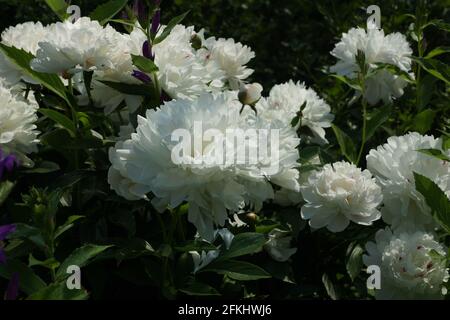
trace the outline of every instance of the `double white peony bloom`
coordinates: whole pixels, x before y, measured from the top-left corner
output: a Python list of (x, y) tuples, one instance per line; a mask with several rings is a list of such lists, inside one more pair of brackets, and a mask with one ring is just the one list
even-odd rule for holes
[(435, 240), (432, 234), (418, 231), (413, 233), (393, 233), (388, 227), (384, 230), (379, 230), (376, 235), (375, 242), (370, 242), (366, 244), (367, 255), (363, 255), (363, 261), (367, 266), (375, 265), (380, 267), (381, 277), (381, 288), (375, 291), (375, 297), (378, 299), (442, 299), (446, 291), (444, 287), (449, 278), (448, 270), (446, 267), (446, 261), (447, 249), (445, 248)]
[(399, 137), (390, 137), (385, 144), (371, 150), (367, 156), (367, 167), (376, 177), (383, 192), (384, 202), (382, 213), (383, 220), (397, 230), (413, 232), (417, 230), (432, 230), (436, 225), (422, 194), (415, 189), (414, 172), (418, 173), (432, 180), (450, 197), (450, 165), (447, 161), (443, 161), (417, 151), (423, 149), (438, 149), (450, 156), (450, 150), (442, 150), (442, 141), (443, 140), (413, 132)]
[[(194, 100), (175, 100), (165, 103), (160, 109), (147, 111), (146, 117), (139, 117), (137, 130), (128, 141), (118, 143), (110, 152), (111, 167), (109, 177), (109, 182), (114, 190), (131, 200), (143, 198), (150, 192), (155, 196), (152, 203), (162, 212), (168, 207), (174, 208), (186, 201), (189, 205), (189, 218), (204, 239), (212, 239), (215, 225), (223, 226), (228, 218), (228, 211), (237, 212), (245, 203), (260, 208), (264, 200), (273, 198), (273, 190), (270, 182), (298, 191), (298, 173), (296, 169), (298, 156), (296, 148), (299, 141), (293, 128), (285, 127), (277, 128), (279, 141), (271, 141), (271, 135), (266, 136), (269, 143), (278, 143), (279, 153), (276, 159), (264, 157), (260, 144), (247, 140), (240, 140), (239, 130), (254, 129), (273, 129), (275, 124), (269, 124), (249, 113), (240, 114), (241, 107), (236, 92), (217, 94), (205, 94)], [(226, 147), (225, 156), (237, 160), (239, 152), (246, 148), (250, 155), (262, 155), (256, 163), (251, 161), (239, 162), (220, 161), (217, 151), (218, 141), (202, 136), (209, 129), (223, 134), (233, 147)], [(187, 153), (175, 152), (178, 158), (174, 162), (174, 153), (181, 140), (173, 139), (173, 133), (180, 129), (185, 129), (190, 135), (192, 144)], [(195, 130), (196, 124), (201, 123), (202, 127), (201, 133)], [(227, 134), (228, 130), (237, 135), (230, 138)], [(271, 160), (277, 163), (267, 163)]]
[(37, 150), (37, 139), (38, 133), (35, 123), (38, 118), (36, 112), (38, 108), (36, 103), (24, 99), (18, 95), (13, 94), (10, 89), (5, 88), (0, 82), (0, 149), (6, 154), (14, 154), (20, 161), (21, 165), (29, 166), (33, 163), (26, 155)]
[(295, 83), (291, 80), (288, 82), (274, 86), (271, 90), (268, 98), (263, 98), (257, 103), (256, 108), (260, 116), (270, 121), (280, 121), (289, 126), (299, 113), (300, 118), (295, 127), (304, 126), (309, 128), (320, 143), (328, 142), (325, 137), (325, 132), (324, 128), (330, 127), (334, 117), (330, 112), (330, 106), (324, 100), (320, 98), (314, 90), (299, 82)]
[(411, 69), (411, 60), (412, 50), (404, 35), (397, 33), (385, 35), (383, 30), (380, 30), (373, 27), (367, 30), (357, 27), (350, 30), (342, 35), (341, 41), (337, 43), (331, 54), (338, 59), (338, 63), (331, 67), (330, 71), (339, 75), (345, 76), (351, 79), (355, 79), (360, 71), (356, 58), (358, 51), (362, 51), (365, 55), (365, 61), (369, 68), (370, 75), (367, 79), (365, 85), (365, 98), (369, 104), (373, 105), (377, 104), (380, 100), (387, 104), (392, 102), (393, 98), (398, 98), (404, 94), (403, 89), (407, 86), (407, 81), (400, 76), (392, 73), (385, 69), (375, 70), (378, 68), (377, 64), (388, 64), (397, 67), (403, 72), (410, 73)]
[(346, 162), (337, 162), (332, 165), (328, 164), (324, 166), (322, 170), (313, 172), (309, 177), (307, 183), (301, 186), (301, 192), (306, 203), (301, 210), (301, 215), (303, 219), (309, 220), (309, 225), (316, 229), (324, 227), (333, 232), (338, 232), (342, 231), (349, 225), (350, 221), (363, 225), (370, 225), (375, 221), (379, 219), (381, 215), (378, 209), (383, 199), (380, 187), (376, 183), (370, 172), (367, 170), (362, 171), (354, 165)]

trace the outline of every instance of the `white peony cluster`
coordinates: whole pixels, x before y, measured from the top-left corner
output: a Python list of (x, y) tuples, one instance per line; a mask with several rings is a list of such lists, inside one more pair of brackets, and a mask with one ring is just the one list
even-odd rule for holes
[[(38, 43), (48, 38), (48, 30), (39, 22), (36, 23), (32, 22), (26, 22), (26, 23), (15, 25), (17, 26), (7, 28), (1, 35), (1, 43), (8, 46), (13, 46), (35, 55), (38, 49)], [(20, 68), (1, 52), (0, 53), (0, 77), (2, 80), (4, 85), (10, 87), (16, 85), (22, 80), (26, 81), (26, 82), (35, 84), (36, 82), (31, 78), (22, 72)]]
[[(330, 112), (330, 106), (324, 100), (320, 98), (314, 90), (299, 82), (295, 83), (291, 79), (289, 82), (274, 86), (271, 90), (268, 98), (263, 98), (257, 103), (256, 108), (260, 116), (270, 121), (276, 120), (284, 122), (289, 127), (296, 116), (300, 113), (301, 117), (297, 124), (296, 129), (300, 126), (305, 126), (310, 129), (319, 142), (328, 142), (325, 137), (325, 132), (324, 128), (330, 127), (334, 117)], [(301, 107), (306, 104), (302, 111)]]
[(412, 132), (403, 136), (395, 136), (388, 139), (386, 144), (380, 146), (370, 151), (366, 158), (368, 168), (376, 177), (378, 183), (383, 190), (384, 206), (381, 211), (383, 220), (396, 230), (413, 232), (417, 230), (432, 230), (436, 225), (422, 194), (415, 189), (414, 172), (422, 175), (432, 180), (450, 197), (450, 164), (446, 162), (417, 151), (423, 149), (438, 149), (450, 156), (450, 150), (442, 150), (442, 140)]
[[(245, 203), (260, 208), (264, 200), (273, 198), (272, 183), (299, 191), (297, 166), (298, 154), (296, 147), (299, 141), (293, 128), (282, 127), (279, 131), (279, 156), (276, 164), (266, 162), (270, 159), (262, 157), (260, 162), (247, 161), (242, 163), (234, 161), (224, 161), (216, 151), (217, 143), (202, 136), (209, 129), (222, 133), (229, 139), (226, 134), (228, 130), (262, 129), (271, 129), (275, 124), (269, 124), (254, 116), (254, 113), (240, 114), (241, 105), (237, 99), (237, 92), (217, 94), (205, 94), (194, 100), (175, 100), (165, 103), (160, 109), (147, 111), (146, 117), (139, 117), (137, 130), (128, 141), (118, 143), (110, 152), (110, 159), (113, 164), (110, 170), (109, 181), (115, 191), (129, 199), (145, 198), (146, 194), (151, 192), (155, 197), (153, 203), (157, 209), (163, 211), (168, 207), (174, 208), (186, 201), (189, 205), (188, 219), (195, 225), (200, 235), (205, 239), (212, 239), (215, 225), (223, 226), (228, 219), (228, 211), (237, 212)], [(189, 132), (192, 141), (202, 141), (189, 147), (187, 154), (183, 153), (174, 161), (174, 148), (180, 145), (180, 141), (172, 138), (172, 133), (182, 128)], [(225, 156), (235, 160), (242, 149), (248, 148), (250, 155), (258, 153), (260, 145), (246, 142), (226, 145)], [(195, 131), (196, 123), (201, 123), (203, 127), (201, 132)], [(268, 172), (266, 165), (273, 165)], [(119, 173), (123, 178), (118, 178)]]
[(38, 108), (36, 103), (28, 101), (17, 95), (12, 94), (11, 91), (0, 84), (0, 149), (7, 154), (14, 154), (20, 160), (20, 164), (26, 166), (31, 166), (32, 162), (27, 156), (27, 154), (37, 151), (37, 141), (38, 132), (35, 123), (38, 118), (36, 112)]
[(381, 215), (378, 209), (383, 199), (381, 189), (376, 183), (370, 172), (367, 170), (362, 171), (354, 165), (346, 162), (335, 162), (337, 163), (325, 165), (322, 170), (313, 172), (308, 178), (308, 182), (301, 186), (301, 191), (306, 204), (304, 204), (301, 210), (301, 215), (303, 219), (308, 220), (311, 227), (316, 229), (324, 227), (333, 232), (338, 232), (342, 231), (349, 225), (350, 221), (363, 225), (370, 225), (375, 221), (379, 219)]
[[(244, 66), (255, 56), (250, 48), (239, 43), (235, 43), (233, 39), (218, 39), (211, 37), (205, 40), (203, 30), (196, 32), (193, 26), (176, 25), (171, 31), (168, 37), (161, 42), (154, 45), (152, 49), (155, 56), (155, 63), (159, 70), (157, 74), (161, 87), (173, 99), (193, 99), (205, 92), (218, 92), (224, 89), (227, 85), (235, 90), (239, 89), (239, 82), (244, 80), (254, 71)], [(140, 28), (135, 28), (131, 36), (136, 45), (142, 45), (147, 38)], [(166, 26), (161, 26), (158, 35), (163, 32)], [(195, 46), (193, 42), (199, 42)]]
[(381, 277), (381, 288), (375, 291), (375, 297), (378, 299), (388, 300), (395, 299), (442, 299), (446, 293), (445, 284), (449, 278), (449, 273), (446, 267), (446, 261), (447, 249), (445, 248), (435, 240), (432, 234), (418, 231), (413, 233), (393, 233), (388, 227), (384, 230), (379, 230), (375, 237), (375, 242), (370, 242), (366, 244), (367, 255), (363, 255), (363, 261), (367, 266), (376, 265), (380, 267)]
[(331, 67), (330, 71), (354, 80), (360, 71), (356, 58), (358, 51), (362, 51), (365, 55), (365, 59), (366, 63), (369, 67), (369, 76), (365, 84), (365, 98), (369, 104), (373, 105), (377, 104), (380, 100), (387, 104), (392, 102), (393, 98), (398, 98), (403, 95), (403, 90), (408, 82), (400, 76), (393, 74), (385, 69), (381, 69), (377, 70), (377, 64), (388, 64), (394, 66), (407, 73), (411, 73), (411, 60), (412, 50), (404, 35), (397, 33), (385, 35), (383, 30), (372, 27), (367, 30), (360, 28), (353, 28), (342, 35), (341, 41), (337, 43), (331, 54), (338, 59), (338, 63)]

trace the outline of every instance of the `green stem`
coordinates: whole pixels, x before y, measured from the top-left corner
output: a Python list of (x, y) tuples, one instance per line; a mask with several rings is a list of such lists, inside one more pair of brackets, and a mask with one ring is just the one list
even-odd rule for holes
[(367, 103), (365, 99), (363, 98), (362, 102), (363, 110), (362, 117), (363, 115), (363, 121), (362, 136), (362, 140), (358, 156), (356, 164), (358, 165), (360, 162), (364, 149), (366, 141), (367, 117), (366, 112), (367, 114), (366, 108), (367, 110)]

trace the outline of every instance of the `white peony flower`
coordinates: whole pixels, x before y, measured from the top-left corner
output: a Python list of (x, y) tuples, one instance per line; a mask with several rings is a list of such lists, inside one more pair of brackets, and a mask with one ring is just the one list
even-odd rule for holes
[(448, 281), (449, 277), (448, 269), (446, 267), (446, 249), (434, 239), (432, 234), (422, 232), (394, 234), (387, 228), (384, 230), (380, 230), (376, 233), (375, 242), (370, 242), (366, 244), (367, 255), (363, 255), (363, 261), (367, 266), (375, 265), (380, 267), (381, 275), (381, 289), (375, 289), (375, 297), (382, 300), (401, 299), (442, 299), (446, 291), (443, 284)]
[(32, 60), (31, 65), (32, 69), (38, 72), (60, 74), (71, 74), (81, 71), (106, 70), (113, 68), (114, 65), (113, 58), (117, 48), (122, 41), (126, 41), (126, 37), (117, 31), (109, 25), (105, 27), (101, 26), (98, 21), (94, 21), (87, 17), (82, 17), (74, 23), (68, 21), (56, 23), (47, 27), (47, 32), (52, 35), (44, 41), (39, 42), (39, 48), (36, 53), (36, 58)]
[[(374, 28), (366, 30), (362, 28), (352, 28), (348, 32), (343, 34), (340, 42), (337, 43), (331, 54), (336, 57), (339, 61), (329, 69), (333, 72), (351, 79), (356, 78), (359, 71), (359, 67), (356, 61), (356, 56), (359, 50), (365, 54), (365, 60), (369, 67), (369, 73), (375, 69), (377, 63), (389, 64), (397, 67), (404, 72), (410, 73), (411, 69), (411, 60), (412, 50), (404, 35), (397, 33), (389, 34), (385, 36), (384, 31)], [(397, 98), (403, 95), (403, 90), (407, 83), (404, 79), (385, 70), (380, 70), (367, 80), (366, 85), (366, 100), (372, 105), (376, 105), (381, 99), (385, 103), (391, 103), (393, 98)]]
[[(171, 31), (168, 37), (161, 42), (151, 47), (155, 57), (154, 61), (159, 70), (157, 73), (161, 88), (172, 98), (177, 99), (193, 99), (205, 92), (215, 92), (220, 90), (224, 86), (222, 81), (224, 74), (216, 63), (206, 59), (203, 51), (194, 49), (191, 43), (192, 37), (198, 37), (202, 42), (203, 34), (203, 30), (196, 33), (193, 26), (187, 27), (180, 25), (176, 25)], [(141, 47), (147, 37), (139, 28), (135, 28), (131, 35), (132, 40)], [(161, 26), (158, 34), (161, 34), (166, 26)]]
[[(122, 175), (138, 185), (142, 185), (142, 196), (151, 191), (157, 198), (152, 202), (161, 212), (169, 206), (174, 208), (185, 201), (189, 202), (189, 221), (193, 223), (202, 237), (209, 240), (213, 237), (214, 225), (223, 226), (228, 218), (228, 211), (237, 212), (244, 203), (254, 203), (258, 205), (268, 198), (273, 197), (273, 191), (268, 180), (295, 188), (295, 173), (290, 172), (299, 156), (295, 148), (299, 141), (295, 136), (295, 131), (280, 134), (280, 154), (277, 166), (278, 170), (266, 175), (265, 169), (257, 164), (240, 163), (225, 161), (217, 152), (217, 141), (208, 143), (202, 134), (209, 129), (222, 133), (226, 137), (227, 130), (234, 130), (258, 127), (255, 122), (242, 117), (239, 112), (241, 107), (234, 94), (225, 94), (215, 95), (203, 95), (194, 101), (186, 100), (175, 100), (165, 103), (160, 109), (147, 111), (146, 118), (139, 116), (137, 133), (132, 134), (132, 138), (112, 151), (118, 153), (125, 169)], [(190, 134), (192, 143), (200, 141), (189, 148), (186, 154), (175, 151), (180, 147), (180, 140), (172, 141), (172, 134), (179, 129), (184, 129)], [(252, 150), (258, 147), (249, 143), (237, 144), (236, 149), (226, 146), (225, 155), (236, 160), (241, 148)], [(195, 129), (198, 122), (203, 126), (200, 132)], [(116, 159), (113, 153), (109, 158)]]
[[(415, 188), (414, 176), (413, 171), (427, 177), (433, 181), (450, 197), (450, 168), (449, 163), (416, 151), (422, 149), (442, 149), (442, 141), (431, 136), (423, 136), (415, 132), (402, 136), (390, 137), (385, 144), (371, 150), (367, 156), (367, 167), (376, 177), (378, 183), (382, 189), (384, 200), (384, 206), (381, 212), (384, 221), (391, 225), (393, 229), (404, 231), (413, 231), (422, 229), (429, 230), (433, 229), (436, 225), (423, 196)], [(450, 150), (443, 150), (446, 154), (450, 155)]]
[(305, 87), (305, 85), (299, 82), (295, 83), (291, 80), (283, 84), (277, 85), (272, 88), (267, 99), (262, 99), (257, 103), (256, 108), (261, 117), (271, 120), (278, 120), (283, 122), (289, 126), (300, 111), (301, 107), (306, 103), (305, 107), (301, 112), (302, 117), (296, 127), (300, 126), (305, 126), (310, 129), (320, 142), (327, 142), (324, 128), (330, 127), (334, 117), (330, 112), (330, 106), (322, 99), (321, 99), (313, 89)]
[(109, 153), (109, 159), (111, 163), (108, 173), (108, 182), (112, 190), (122, 197), (128, 200), (134, 200), (147, 199), (146, 195), (149, 191), (149, 188), (144, 185), (138, 184), (126, 177), (126, 170), (125, 166), (127, 161), (130, 154), (126, 151), (125, 144), (130, 143), (127, 141), (119, 141), (114, 148), (110, 148)]
[(38, 107), (36, 103), (28, 101), (17, 95), (13, 95), (9, 89), (0, 84), (0, 148), (7, 154), (11, 153), (17, 156), (22, 165), (28, 166), (32, 165), (32, 161), (26, 155), (37, 150), (37, 138), (38, 132), (35, 123), (38, 118), (36, 114)]
[[(38, 43), (45, 40), (48, 36), (48, 30), (39, 22), (28, 22), (5, 29), (1, 35), (1, 43), (8, 46), (18, 48), (35, 55), (38, 48)], [(19, 67), (1, 52), (0, 53), (0, 78), (3, 78), (4, 85), (8, 86), (14, 86), (21, 80), (35, 84), (36, 82), (31, 78), (23, 73)]]
[(325, 165), (322, 170), (316, 171), (310, 175), (306, 184), (301, 186), (301, 191), (306, 204), (302, 207), (301, 212), (302, 218), (309, 221), (309, 225), (313, 228), (321, 228), (326, 226), (328, 230), (335, 232), (339, 232), (344, 230), (348, 226), (350, 221), (363, 225), (370, 225), (375, 221), (379, 219), (381, 215), (377, 208), (382, 203), (382, 197), (381, 190), (368, 170), (362, 170), (351, 164), (343, 161)]
[(268, 235), (269, 239), (264, 246), (264, 248), (268, 253), (272, 259), (280, 262), (284, 262), (288, 260), (291, 256), (297, 252), (297, 248), (292, 248), (291, 245), (292, 238), (289, 231), (285, 231), (278, 229), (273, 229)]
[[(244, 80), (252, 74), (254, 70), (247, 68), (246, 65), (249, 61), (255, 57), (255, 54), (250, 47), (237, 43), (232, 39), (228, 39), (220, 38), (218, 39), (211, 37), (205, 40), (204, 46), (206, 49), (208, 59), (214, 61), (219, 65), (220, 69), (224, 71), (227, 79), (232, 84), (239, 80)], [(232, 89), (239, 89), (239, 87), (232, 85)]]

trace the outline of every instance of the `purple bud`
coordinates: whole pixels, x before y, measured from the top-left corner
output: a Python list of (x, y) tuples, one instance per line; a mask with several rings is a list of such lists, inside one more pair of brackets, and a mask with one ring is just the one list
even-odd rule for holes
[(152, 19), (151, 31), (150, 31), (152, 35), (156, 35), (157, 32), (159, 28), (160, 24), (161, 14), (159, 8), (155, 13), (155, 14)]
[(13, 273), (9, 283), (8, 286), (7, 290), (6, 290), (4, 299), (7, 300), (16, 300), (18, 296), (19, 292), (19, 274), (17, 273)]
[(2, 150), (0, 150), (0, 182), (3, 177), (3, 173), (6, 171), (7, 172), (12, 172), (15, 167), (19, 166), (19, 161), (15, 155), (11, 154), (4, 157)]
[(6, 255), (3, 249), (3, 248), (0, 247), (0, 264), (5, 264), (6, 262)]
[(132, 76), (146, 84), (151, 83), (151, 78), (146, 74), (145, 73), (138, 70), (134, 70), (132, 74)]
[(152, 52), (152, 48), (149, 42), (150, 41), (145, 41), (143, 45), (142, 52), (143, 50), (143, 56), (149, 59), (154, 60), (154, 56)]
[(14, 224), (9, 224), (11, 225), (6, 225), (0, 226), (0, 241), (3, 241), (6, 237), (8, 235), (16, 231), (16, 225)]
[(148, 19), (147, 11), (144, 2), (141, 0), (135, 0), (133, 6), (133, 11), (136, 17), (138, 17), (138, 20), (142, 23)]

